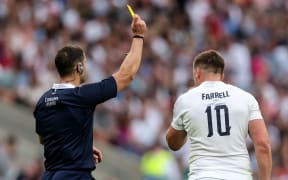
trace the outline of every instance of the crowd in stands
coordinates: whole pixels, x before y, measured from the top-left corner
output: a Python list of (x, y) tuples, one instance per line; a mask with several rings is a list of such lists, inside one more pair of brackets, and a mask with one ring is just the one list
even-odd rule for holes
[[(145, 43), (142, 65), (137, 76), (129, 88), (119, 94), (116, 98), (96, 107), (94, 129), (95, 140), (105, 142), (121, 148), (141, 159), (143, 155), (152, 151), (160, 145), (165, 151), (164, 134), (172, 119), (173, 104), (177, 96), (193, 86), (192, 68), (193, 58), (196, 54), (204, 50), (213, 49), (220, 50), (226, 61), (225, 81), (235, 85), (252, 93), (258, 99), (270, 136), (273, 155), (273, 180), (280, 180), (288, 179), (288, 1), (283, 0), (130, 0), (130, 4), (139, 15), (147, 22), (148, 31), (145, 37)], [(0, 98), (7, 103), (20, 103), (33, 108), (40, 95), (52, 86), (58, 79), (53, 60), (57, 50), (68, 43), (75, 43), (83, 47), (86, 53), (88, 66), (88, 82), (95, 82), (109, 76), (116, 71), (129, 49), (132, 35), (130, 28), (131, 18), (126, 8), (126, 0), (0, 0)], [(180, 176), (188, 169), (187, 146), (180, 152), (173, 153), (173, 159), (180, 171), (174, 173), (174, 177)], [(247, 142), (251, 157), (252, 169), (257, 177), (257, 166), (252, 144), (248, 138)]]
[(16, 136), (10, 134), (0, 139), (0, 179), (3, 180), (40, 180), (44, 169), (43, 158), (33, 159), (28, 160), (30, 161), (24, 162), (24, 165), (20, 165), (18, 157), (18, 152), (19, 152), (17, 148), (19, 148), (18, 139)]

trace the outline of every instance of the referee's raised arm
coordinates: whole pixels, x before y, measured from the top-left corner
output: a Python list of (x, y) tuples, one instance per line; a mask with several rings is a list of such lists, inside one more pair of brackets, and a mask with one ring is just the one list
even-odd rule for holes
[(121, 65), (118, 71), (116, 72), (112, 75), (114, 78), (116, 82), (117, 86), (117, 90), (118, 92), (122, 90), (128, 86), (134, 78), (138, 70), (141, 63), (142, 52), (144, 39), (144, 35), (146, 31), (146, 23), (136, 14), (133, 19), (131, 26), (131, 27), (133, 34), (133, 38), (130, 50)]

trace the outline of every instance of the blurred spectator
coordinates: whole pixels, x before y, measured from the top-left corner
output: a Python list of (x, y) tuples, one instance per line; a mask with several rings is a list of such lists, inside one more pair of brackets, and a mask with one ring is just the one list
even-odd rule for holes
[(284, 180), (288, 178), (288, 145), (288, 134), (286, 133), (283, 137), (283, 142), (280, 149), (280, 155), (279, 162), (274, 169), (274, 171), (273, 176), (275, 180)]
[(40, 180), (42, 178), (42, 174), (44, 170), (43, 160), (44, 159), (40, 158), (39, 159), (32, 161), (28, 163), (27, 164), (27, 165), (23, 167), (21, 171), (19, 173), (16, 179), (14, 180)]
[(1, 142), (0, 151), (0, 178), (3, 179), (7, 179), (8, 175), (9, 168), (10, 170), (11, 168), (11, 163), (8, 155), (5, 148), (5, 144), (2, 144)]
[(16, 137), (12, 135), (8, 135), (0, 145), (0, 179), (7, 180), (9, 180), (16, 179), (18, 172), (19, 171), (16, 165), (16, 145), (17, 141)]
[(134, 119), (132, 119), (129, 128), (130, 133), (131, 131), (131, 139), (130, 137), (131, 146), (135, 147), (135, 151), (141, 153), (145, 152), (145, 150), (149, 149), (157, 142), (161, 128), (163, 123), (163, 116), (159, 108), (156, 104), (152, 104), (156, 102), (146, 101), (145, 101), (143, 105), (144, 106), (138, 117)]
[(143, 180), (180, 180), (181, 178), (177, 164), (174, 158), (170, 152), (162, 147), (157, 141), (148, 151), (144, 153), (141, 159), (141, 170), (143, 175)]

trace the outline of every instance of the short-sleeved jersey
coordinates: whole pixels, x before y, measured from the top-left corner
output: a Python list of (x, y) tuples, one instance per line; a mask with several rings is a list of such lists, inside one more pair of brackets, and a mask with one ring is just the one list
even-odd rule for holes
[(117, 86), (114, 78), (110, 77), (101, 81), (101, 82), (84, 85), (80, 87), (75, 87), (71, 84), (54, 84), (52, 88), (45, 93), (39, 100), (34, 111), (34, 116), (36, 120), (36, 133), (42, 137), (44, 148), (45, 166), (46, 170), (91, 170), (95, 169), (95, 162), (93, 158), (93, 116), (96, 105), (116, 96), (117, 94)]
[(190, 155), (189, 159), (190, 169), (189, 175), (191, 179), (206, 178), (214, 178), (240, 180), (252, 179), (250, 167), (250, 162), (246, 145), (246, 138), (248, 134), (248, 124), (250, 120), (263, 119), (256, 99), (250, 94), (236, 87), (220, 81), (205, 81), (197, 87), (189, 90), (177, 99), (174, 106), (173, 119), (171, 126), (177, 130), (185, 130), (190, 143)]

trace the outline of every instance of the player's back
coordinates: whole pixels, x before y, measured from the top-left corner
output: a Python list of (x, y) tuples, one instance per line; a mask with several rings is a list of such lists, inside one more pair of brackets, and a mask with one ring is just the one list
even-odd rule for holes
[(250, 107), (253, 101), (253, 96), (246, 92), (236, 87), (219, 81), (213, 82), (206, 81), (199, 86), (190, 90), (178, 98), (177, 103), (181, 110), (183, 124), (190, 142), (190, 148), (191, 152), (189, 161), (190, 165), (190, 178), (195, 179), (204, 177), (216, 178), (239, 179), (243, 180), (247, 179), (251, 179), (250, 164), (249, 158), (246, 146), (246, 139), (248, 132), (248, 123), (251, 116)]

